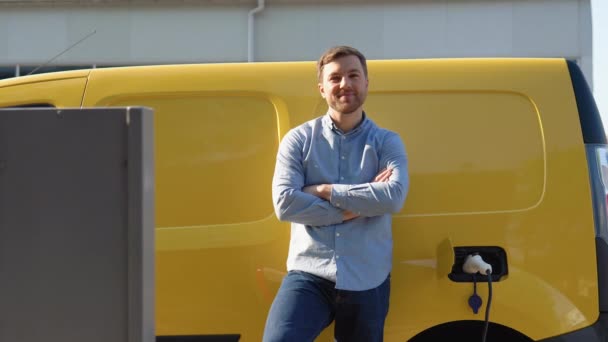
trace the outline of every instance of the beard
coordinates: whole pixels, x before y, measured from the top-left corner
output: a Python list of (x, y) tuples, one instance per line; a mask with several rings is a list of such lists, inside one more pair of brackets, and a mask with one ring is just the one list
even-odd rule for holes
[(347, 102), (342, 102), (335, 98), (332, 98), (331, 101), (327, 101), (330, 108), (336, 112), (343, 114), (349, 114), (354, 112), (358, 110), (363, 104), (365, 99), (365, 95), (361, 96), (360, 94), (354, 94), (351, 100)]

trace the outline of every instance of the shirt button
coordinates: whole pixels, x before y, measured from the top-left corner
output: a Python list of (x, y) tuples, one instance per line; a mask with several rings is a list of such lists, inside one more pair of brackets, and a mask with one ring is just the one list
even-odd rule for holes
[(340, 177), (340, 180), (344, 180), (344, 177)]
[(336, 233), (336, 236), (339, 237), (340, 235), (340, 233)]
[(336, 255), (336, 259), (339, 259), (341, 257), (338, 255)]
[(341, 159), (344, 160), (345, 158), (345, 156), (341, 156)]
[(336, 203), (336, 207), (340, 207), (340, 204), (338, 203)]

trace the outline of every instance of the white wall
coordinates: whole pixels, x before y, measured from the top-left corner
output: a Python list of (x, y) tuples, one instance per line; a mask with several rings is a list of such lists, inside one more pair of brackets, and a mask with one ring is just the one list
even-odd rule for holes
[(211, 7), (157, 7), (143, 6), (136, 8), (123, 7), (71, 8), (67, 7), (31, 8), (0, 8), (0, 64), (15, 63), (37, 63), (49, 59), (94, 30), (95, 34), (56, 60), (59, 64), (92, 63), (121, 64), (220, 61), (241, 61), (246, 59), (247, 33), (247, 8)]
[[(304, 4), (267, 0), (265, 9), (255, 17), (254, 56), (257, 61), (314, 60), (327, 47), (337, 44), (348, 44), (359, 48), (370, 58), (483, 57), (487, 56), (566, 57), (579, 60), (587, 77), (591, 82), (591, 12), (589, 0), (421, 0), (353, 3)], [(41, 63), (55, 55), (93, 30), (97, 33), (59, 58), (54, 64), (131, 64), (247, 61), (247, 15), (254, 5), (237, 2), (230, 5), (193, 4), (189, 5), (156, 5), (40, 6), (12, 6), (5, 4), (0, 6), (0, 65)]]
[[(327, 46), (343, 42), (361, 47), (372, 58), (397, 57), (507, 56), (579, 56), (579, 0), (545, 0), (541, 1), (431, 1), (384, 5), (357, 5), (344, 8), (339, 5), (311, 6), (278, 6), (269, 8), (260, 16), (257, 27), (260, 38), (257, 54), (263, 60), (278, 60), (286, 54), (293, 57), (305, 55), (313, 58)], [(285, 46), (291, 46), (291, 51), (284, 51)]]

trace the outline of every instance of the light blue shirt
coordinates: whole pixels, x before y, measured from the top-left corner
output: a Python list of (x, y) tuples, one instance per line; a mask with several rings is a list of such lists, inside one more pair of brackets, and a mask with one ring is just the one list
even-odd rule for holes
[[(379, 127), (364, 115), (362, 121), (356, 128), (345, 134), (336, 127), (328, 114), (291, 129), (280, 143), (272, 186), (273, 201), (276, 214), (280, 220), (292, 222), (287, 269), (304, 271), (335, 282), (337, 289), (360, 291), (377, 287), (387, 278), (392, 266), (392, 244), (391, 213), (401, 211), (409, 186), (407, 157), (404, 146), (398, 134)], [(306, 185), (333, 184), (331, 200), (327, 201), (302, 191)], [(392, 168), (392, 174), (388, 182), (371, 182), (382, 169)], [(343, 222), (343, 209), (359, 214), (358, 218)]]

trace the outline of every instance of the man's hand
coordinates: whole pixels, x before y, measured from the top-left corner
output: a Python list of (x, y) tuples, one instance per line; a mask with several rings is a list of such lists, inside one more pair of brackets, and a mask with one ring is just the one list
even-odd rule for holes
[(359, 217), (359, 215), (347, 210), (344, 210), (343, 213), (343, 220), (346, 221)]
[(392, 174), (392, 169), (388, 168), (383, 170), (377, 175), (376, 176), (372, 182), (385, 182), (389, 181), (390, 177)]
[[(372, 182), (388, 182), (392, 173), (392, 169), (387, 169), (383, 170), (377, 175), (376, 176)], [(361, 216), (357, 214), (347, 210), (346, 209), (343, 213), (343, 217), (344, 221), (347, 221), (358, 217)]]

